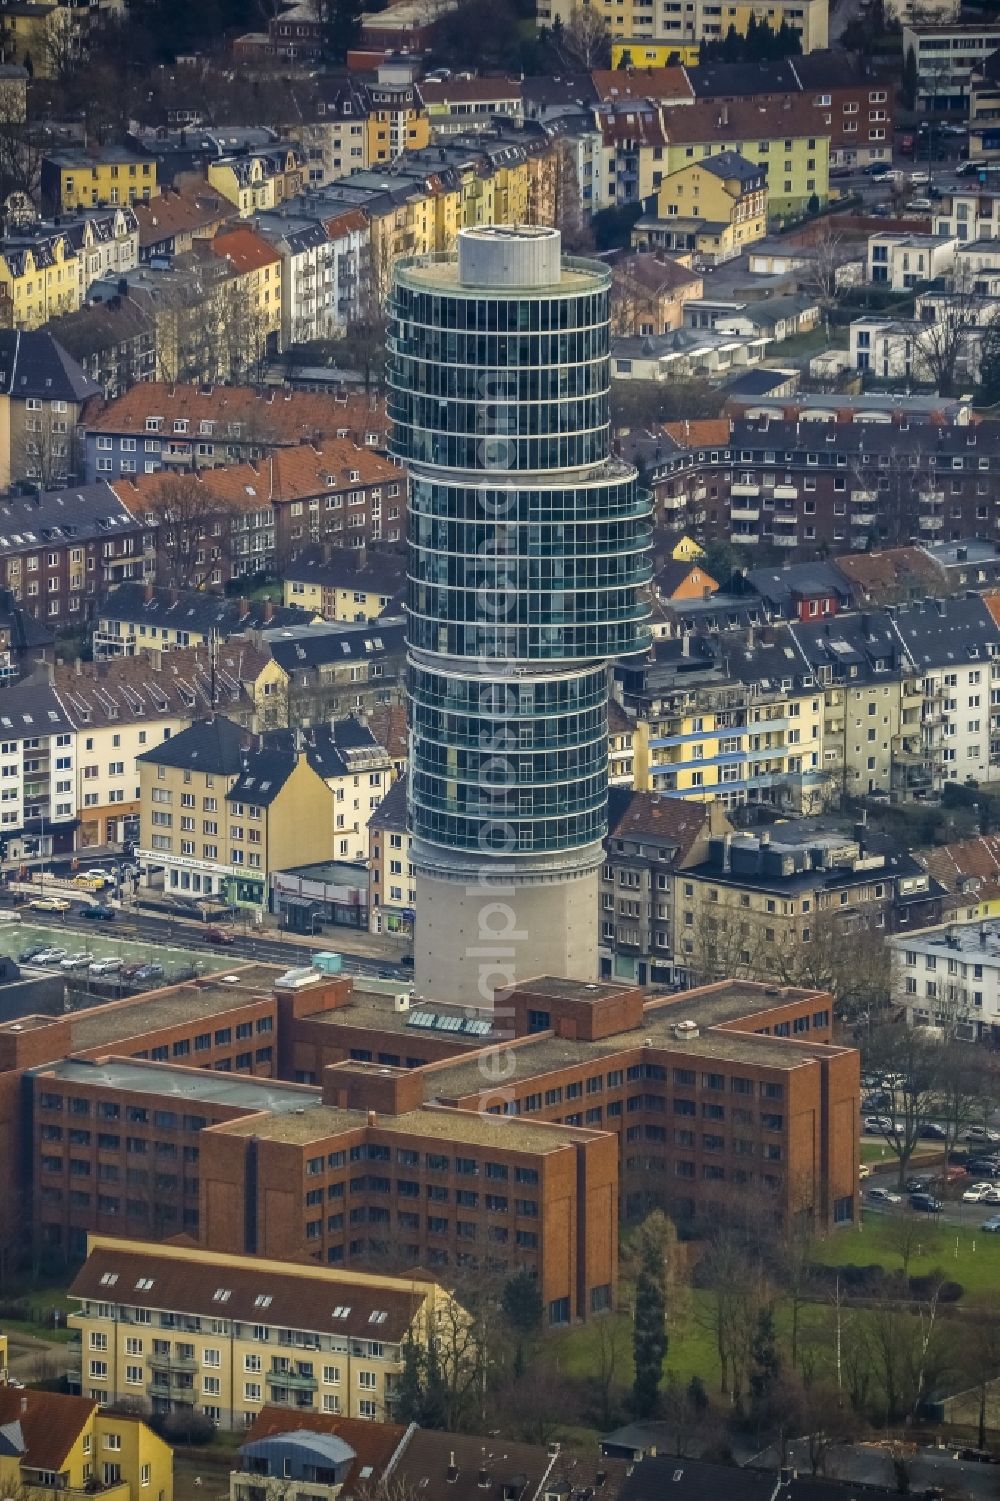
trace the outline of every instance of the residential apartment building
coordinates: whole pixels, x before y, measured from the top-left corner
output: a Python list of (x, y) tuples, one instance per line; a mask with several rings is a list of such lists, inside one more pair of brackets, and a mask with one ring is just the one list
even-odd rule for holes
[(65, 854), (74, 850), (77, 821), (77, 751), (75, 729), (59, 697), (42, 674), (38, 678), (4, 686), (0, 708), (0, 836), (7, 844), (7, 859), (14, 860), (33, 855)]
[(264, 150), (253, 150), (238, 156), (223, 157), (207, 163), (207, 177), (209, 186), (237, 208), (242, 219), (272, 210), (300, 193), (303, 185), (303, 164), (297, 149), (289, 146), (276, 145)]
[(243, 637), (249, 632), (272, 626), (277, 628), (301, 623), (301, 612), (274, 605), (273, 601), (214, 595), (204, 591), (159, 587), (149, 581), (142, 583), (122, 584), (107, 592), (100, 606), (93, 636), (93, 649), (96, 660), (148, 652), (160, 658), (169, 651)]
[(202, 183), (194, 188), (167, 187), (148, 203), (138, 201), (132, 208), (138, 225), (140, 262), (147, 263), (157, 257), (172, 256), (190, 251), (201, 241), (211, 241), (217, 232), (237, 217), (236, 207), (220, 194), (209, 192)]
[(690, 299), (700, 298), (703, 291), (703, 276), (679, 262), (652, 254), (635, 255), (623, 254), (612, 266), (612, 330), (619, 335), (650, 335), (666, 333), (681, 326), (684, 318), (684, 304)]
[(385, 933), (404, 938), (412, 937), (416, 896), (414, 871), (410, 857), (411, 838), (407, 819), (405, 778), (399, 777), (392, 784), (368, 821), (369, 853), (369, 922), (372, 933)]
[(96, 1398), (27, 1388), (22, 1384), (0, 1383), (0, 1426), (5, 1434), (0, 1460), (0, 1484), (12, 1493), (23, 1494), (33, 1501), (49, 1501), (68, 1492), (82, 1494), (98, 1492), (111, 1501), (173, 1501), (173, 1455), (169, 1444), (134, 1416), (106, 1413)]
[(110, 486), (100, 483), (68, 489), (44, 490), (33, 498), (12, 495), (0, 503), (0, 576), (12, 595), (35, 619), (52, 626), (84, 626), (108, 590), (125, 578), (143, 579), (154, 567), (154, 534), (118, 498)]
[(868, 237), (867, 277), (870, 282), (887, 286), (897, 292), (909, 291), (919, 284), (944, 276), (953, 270), (958, 242), (956, 238), (934, 235), (916, 235), (885, 232)]
[(334, 799), (330, 788), (291, 739), (252, 750), (249, 733), (225, 717), (199, 721), (138, 755), (141, 857), (163, 867), (166, 891), (220, 897), (230, 905), (261, 910), (267, 905), (269, 872), (331, 857), (334, 837)]
[(391, 610), (394, 614), (404, 591), (404, 564), (400, 554), (391, 553), (328, 547), (306, 549), (286, 565), (283, 581), (284, 603), (310, 612), (327, 620), (352, 621), (373, 620)]
[(792, 982), (809, 967), (812, 943), (849, 942), (851, 933), (909, 930), (940, 917), (942, 888), (913, 857), (858, 827), (853, 838), (806, 821), (783, 823), (762, 834), (729, 833), (710, 840), (704, 860), (686, 865), (676, 877), (675, 979), (698, 985), (726, 973)]
[(915, 106), (919, 113), (955, 112), (967, 119), (970, 104), (971, 78), (1000, 44), (1000, 27), (993, 21), (970, 22), (947, 20), (935, 23), (922, 21), (903, 25), (902, 52), (905, 59), (912, 51), (916, 65), (916, 83)]
[(674, 170), (662, 180), (657, 193), (657, 229), (645, 228), (644, 235), (650, 242), (662, 225), (662, 233), (674, 235), (680, 232), (694, 237), (699, 256), (710, 264), (718, 264), (742, 253), (747, 246), (765, 236), (768, 216), (767, 168), (750, 163), (735, 153), (721, 153)]
[(676, 872), (707, 857), (710, 839), (732, 831), (719, 799), (696, 803), (662, 794), (613, 789), (609, 802), (609, 830), (605, 838), (606, 861), (601, 874), (600, 901), (600, 977), (642, 986), (675, 983), (675, 956), (678, 976), (686, 977), (685, 961), (674, 953), (677, 937), (675, 908)]
[(137, 758), (147, 749), (182, 731), (194, 719), (218, 707), (231, 719), (253, 730), (264, 727), (263, 698), (257, 696), (258, 680), (268, 659), (242, 641), (235, 650), (215, 643), (211, 651), (196, 646), (171, 650), (167, 660), (150, 644), (142, 655), (125, 655), (89, 663), (55, 666), (52, 685), (76, 729), (76, 796), (79, 819), (77, 847), (139, 841), (140, 779)]
[(1000, 923), (994, 918), (971, 922), (954, 922), (891, 938), (889, 945), (892, 958), (892, 1003), (905, 1012), (909, 1025), (940, 1028), (944, 1034), (964, 1041), (993, 1043), (1000, 1034)]
[(798, 96), (801, 103), (811, 108), (817, 133), (830, 135), (830, 166), (858, 166), (890, 159), (894, 125), (894, 94), (865, 57), (837, 50), (815, 49), (806, 54), (757, 64), (752, 70), (740, 64), (712, 63), (691, 68), (689, 74), (696, 99), (718, 103), (750, 98), (777, 102)]
[(157, 195), (157, 166), (154, 158), (115, 146), (105, 146), (94, 152), (84, 149), (64, 150), (43, 156), (40, 168), (40, 190), (44, 206), (52, 213), (75, 213), (82, 209), (148, 202)]
[(384, 404), (379, 397), (350, 393), (326, 394), (283, 389), (262, 391), (259, 387), (212, 386), (151, 381), (103, 405), (91, 404), (80, 425), (83, 433), (86, 474), (92, 479), (116, 480), (137, 473), (211, 468), (260, 459), (273, 449), (329, 439), (349, 439), (360, 448), (384, 450), (386, 441)]
[[(120, 479), (113, 488), (129, 511), (144, 518), (156, 531), (160, 574), (182, 586), (221, 590), (232, 580), (282, 572), (286, 562), (303, 548), (327, 541), (346, 548), (362, 548), (375, 541), (399, 541), (404, 526), (407, 480), (402, 471), (387, 459), (344, 438), (274, 449), (258, 461), (194, 471), (179, 481), (169, 474), (156, 472)], [(170, 505), (179, 485), (186, 504)]]
[[(680, 48), (695, 46), (703, 40), (724, 38), (731, 27), (744, 35), (752, 15), (776, 28), (784, 21), (800, 35), (803, 53), (828, 46), (828, 0), (735, 0), (720, 7), (698, 0), (679, 16), (667, 0), (657, 0), (651, 9), (630, 0), (601, 0), (601, 11), (614, 41), (622, 43), (634, 67), (661, 66)], [(569, 26), (574, 8), (565, 0), (537, 0), (536, 17), (539, 25), (551, 26), (557, 21)], [(696, 54), (684, 60), (697, 63)]]
[(424, 1346), (439, 1324), (462, 1318), (460, 1306), (431, 1278), (391, 1277), (281, 1262), (270, 1258), (227, 1255), (140, 1241), (91, 1236), (86, 1263), (73, 1282), (70, 1295), (78, 1306), (69, 1321), (81, 1336), (81, 1386), (114, 1404), (131, 1398), (156, 1415), (195, 1408), (224, 1429), (246, 1428), (266, 1406), (381, 1421), (391, 1418), (407, 1341)]
[[(694, 161), (732, 153), (767, 171), (768, 212), (774, 219), (803, 210), (812, 198), (824, 205), (829, 195), (830, 127), (805, 97), (795, 95), (776, 100), (741, 99), (720, 103), (702, 99), (662, 116), (662, 177), (656, 182), (656, 168), (651, 168), (651, 186), (654, 191), (667, 176)], [(657, 147), (654, 141), (651, 149), (654, 159)]]
[(43, 230), (5, 243), (0, 250), (0, 306), (5, 326), (30, 330), (37, 329), (48, 320), (76, 310), (83, 300), (83, 276), (78, 252), (68, 235), (59, 230)]
[(277, 629), (271, 626), (253, 634), (256, 643), (266, 648), (277, 671), (283, 674), (286, 685), (279, 690), (278, 709), (287, 724), (313, 725), (330, 718), (354, 712), (371, 713), (374, 709), (401, 704), (404, 697), (405, 669), (405, 622), (402, 614), (362, 623), (319, 622), (287, 625)]
[(896, 416), (888, 421), (840, 420), (831, 406), (799, 420), (799, 412), (779, 420), (767, 413), (753, 419), (674, 424), (652, 436), (632, 435), (621, 443), (624, 456), (647, 463), (659, 519), (678, 534), (694, 530), (702, 537), (725, 536), (748, 550), (772, 549), (770, 558), (816, 557), (822, 551), (866, 550), (871, 543), (891, 547), (911, 540), (952, 542), (999, 533), (991, 502), (991, 473), (1000, 461), (1000, 426), (989, 420), (972, 425), (922, 416)]
[(62, 347), (107, 400), (118, 398), (136, 384), (155, 380), (157, 371), (155, 323), (144, 311), (129, 300), (116, 295), (107, 301), (88, 304), (51, 322), (43, 331), (57, 336)]
[(992, 190), (987, 186), (978, 183), (973, 187), (943, 191), (941, 197), (935, 204), (933, 222), (933, 234), (965, 242), (1000, 239), (1000, 191)]

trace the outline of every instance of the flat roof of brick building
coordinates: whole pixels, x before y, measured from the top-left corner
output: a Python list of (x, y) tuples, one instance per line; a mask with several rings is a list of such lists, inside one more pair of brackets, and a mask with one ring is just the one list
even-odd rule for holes
[(72, 1050), (78, 1051), (213, 1016), (238, 1008), (256, 995), (263, 999), (271, 999), (274, 983), (283, 971), (280, 966), (235, 963), (231, 973), (234, 978), (230, 983), (216, 977), (151, 993), (132, 1002), (97, 1007), (72, 1015)]
[(196, 1068), (180, 1068), (172, 1064), (110, 1058), (94, 1062), (66, 1059), (42, 1071), (41, 1077), (82, 1086), (95, 1085), (126, 1093), (146, 1093), (174, 1098), (179, 1102), (236, 1107), (251, 1111), (271, 1111), (279, 1113), (304, 1108), (315, 1108), (321, 1104), (321, 1091), (308, 1086), (287, 1084), (279, 1081)]

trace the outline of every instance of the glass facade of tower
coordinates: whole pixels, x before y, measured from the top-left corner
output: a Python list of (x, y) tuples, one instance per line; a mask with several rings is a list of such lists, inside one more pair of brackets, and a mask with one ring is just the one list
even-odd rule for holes
[(388, 375), (392, 449), (411, 474), (408, 585), (411, 721), (410, 809), (418, 876), (420, 842), (465, 856), (512, 857), (522, 871), (533, 857), (597, 848), (605, 830), (607, 794), (607, 660), (648, 645), (649, 497), (637, 489), (635, 471), (611, 456), (609, 436), (609, 272), (595, 263), (559, 260), (557, 231), (498, 230), (463, 231), (458, 255), (398, 263), (391, 304)]

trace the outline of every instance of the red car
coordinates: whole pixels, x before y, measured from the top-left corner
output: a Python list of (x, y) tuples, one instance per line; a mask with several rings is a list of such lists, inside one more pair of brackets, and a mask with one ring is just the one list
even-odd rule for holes
[(205, 930), (203, 934), (203, 941), (217, 946), (230, 945), (234, 944), (234, 933), (217, 927), (210, 927)]

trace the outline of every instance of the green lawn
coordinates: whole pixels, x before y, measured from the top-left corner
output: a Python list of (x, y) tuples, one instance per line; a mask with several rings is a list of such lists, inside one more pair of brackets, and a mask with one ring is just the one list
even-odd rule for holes
[[(976, 1296), (987, 1294), (994, 1298), (1000, 1290), (1000, 1236), (950, 1225), (938, 1225), (931, 1221), (927, 1227), (928, 1246), (922, 1254), (913, 1256), (910, 1265), (910, 1275), (920, 1275), (940, 1267), (949, 1278), (961, 1283), (969, 1294)], [(861, 1229), (855, 1231), (843, 1230), (817, 1241), (813, 1249), (814, 1260), (830, 1265), (863, 1265), (880, 1264), (889, 1269), (899, 1269), (903, 1263), (901, 1257), (887, 1242), (889, 1215), (869, 1211), (865, 1214)]]
[[(595, 1375), (602, 1363), (602, 1347), (607, 1348), (609, 1325), (618, 1329), (616, 1384), (624, 1389), (632, 1385), (634, 1370), (632, 1356), (632, 1321), (629, 1313), (610, 1315), (607, 1320), (595, 1320), (550, 1337), (545, 1344), (555, 1357), (560, 1370), (570, 1377), (583, 1378)], [(681, 1296), (681, 1307), (668, 1314), (669, 1346), (664, 1369), (686, 1384), (694, 1374), (699, 1375), (711, 1391), (718, 1386), (719, 1365), (711, 1331), (706, 1325), (710, 1302), (707, 1293), (684, 1291)]]

